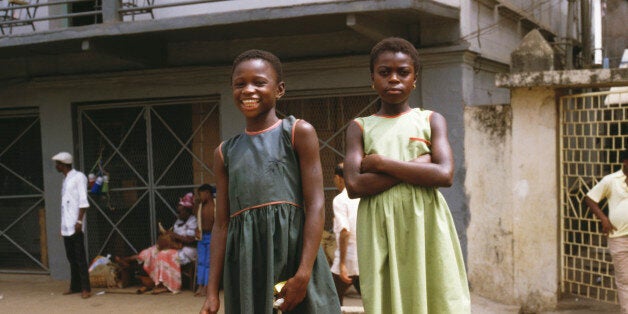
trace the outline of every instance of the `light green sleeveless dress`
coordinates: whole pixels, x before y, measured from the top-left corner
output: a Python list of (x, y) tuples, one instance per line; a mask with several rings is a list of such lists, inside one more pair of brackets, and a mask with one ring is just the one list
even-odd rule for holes
[[(221, 144), (221, 151), (229, 179), (230, 218), (226, 246), (224, 272), (224, 293), (225, 313), (258, 314), (270, 314), (278, 312), (273, 308), (273, 288), (276, 283), (286, 280), (294, 276), (300, 263), (303, 243), (303, 230), (306, 219), (303, 201), (301, 175), (298, 156), (293, 146), (293, 130), (297, 120), (291, 116), (278, 122), (273, 126), (260, 132), (239, 134)], [(314, 264), (305, 299), (290, 313), (305, 314), (310, 313), (340, 314), (340, 306), (328, 263), (320, 246)]]
[[(447, 203), (437, 188), (417, 186), (401, 183), (382, 193), (361, 199), (358, 212), (357, 235), (361, 290), (366, 313), (373, 314), (381, 313), (388, 314), (396, 313), (431, 314), (470, 313), (470, 299), (464, 263), (455, 227)], [(409, 161), (423, 154), (430, 153), (431, 130), (429, 121), (432, 111), (413, 109), (395, 117), (387, 117), (375, 115), (356, 119), (363, 131), (365, 154), (378, 154), (399, 160)]]

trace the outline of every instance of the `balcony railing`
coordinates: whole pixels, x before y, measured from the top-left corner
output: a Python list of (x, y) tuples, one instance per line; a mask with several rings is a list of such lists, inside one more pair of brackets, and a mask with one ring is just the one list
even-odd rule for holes
[(133, 21), (137, 19), (155, 19), (157, 10), (161, 17), (169, 17), (196, 14), (200, 11), (192, 6), (206, 5), (212, 2), (224, 2), (233, 0), (62, 0), (58, 1), (46, 0), (0, 0), (0, 36), (5, 36), (24, 33), (102, 23), (119, 23)]

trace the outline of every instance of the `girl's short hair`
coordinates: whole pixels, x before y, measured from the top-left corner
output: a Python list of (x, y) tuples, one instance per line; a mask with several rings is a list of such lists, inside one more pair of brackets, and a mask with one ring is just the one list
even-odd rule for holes
[(209, 184), (201, 184), (203, 185), (199, 186), (197, 190), (200, 192), (203, 191), (208, 191), (212, 193), (215, 193), (215, 187)]
[(283, 81), (282, 65), (280, 59), (275, 55), (270, 52), (262, 50), (252, 49), (253, 50), (248, 50), (242, 53), (235, 58), (233, 62), (231, 74), (233, 76), (234, 71), (237, 66), (241, 63), (245, 61), (256, 59), (260, 59), (265, 61), (269, 63), (275, 71), (277, 75), (277, 82)]
[(418, 75), (420, 69), (419, 56), (417, 51), (415, 47), (408, 41), (402, 38), (394, 37), (390, 37), (382, 40), (375, 45), (372, 49), (370, 55), (370, 72), (374, 74), (374, 65), (376, 60), (379, 56), (385, 52), (391, 52), (395, 53), (400, 52), (405, 54), (409, 56), (413, 61), (415, 74)]

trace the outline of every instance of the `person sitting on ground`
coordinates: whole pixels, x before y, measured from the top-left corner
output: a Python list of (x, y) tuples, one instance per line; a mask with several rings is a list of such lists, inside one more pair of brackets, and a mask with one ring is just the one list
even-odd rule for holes
[(178, 214), (178, 218), (175, 222), (172, 230), (162, 230), (156, 244), (142, 251), (137, 255), (121, 258), (116, 257), (115, 261), (120, 264), (123, 268), (129, 268), (136, 261), (143, 265), (144, 270), (148, 276), (143, 278), (139, 278), (143, 286), (138, 290), (138, 294), (151, 290), (153, 294), (157, 294), (169, 291), (173, 293), (179, 293), (181, 286), (181, 266), (189, 263), (195, 260), (197, 255), (195, 237), (195, 232), (197, 228), (197, 220), (193, 213), (194, 202), (192, 193), (188, 193), (179, 201), (177, 209)]

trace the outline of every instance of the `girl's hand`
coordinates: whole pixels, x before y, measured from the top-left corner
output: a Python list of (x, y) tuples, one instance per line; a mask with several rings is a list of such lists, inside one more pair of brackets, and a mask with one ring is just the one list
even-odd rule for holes
[(304, 277), (298, 275), (298, 274), (288, 280), (280, 292), (278, 297), (284, 299), (284, 303), (280, 307), (280, 311), (289, 311), (293, 310), (296, 306), (302, 302), (306, 295), (306, 291), (309, 280), (308, 278), (304, 278)]
[(375, 173), (379, 172), (378, 167), (381, 163), (384, 158), (383, 156), (375, 154), (370, 154), (372, 155), (368, 155), (364, 156), (361, 162), (360, 169), (360, 173)]
[(213, 314), (217, 313), (220, 307), (220, 303), (219, 296), (217, 295), (212, 295), (208, 294), (201, 310), (199, 314)]

